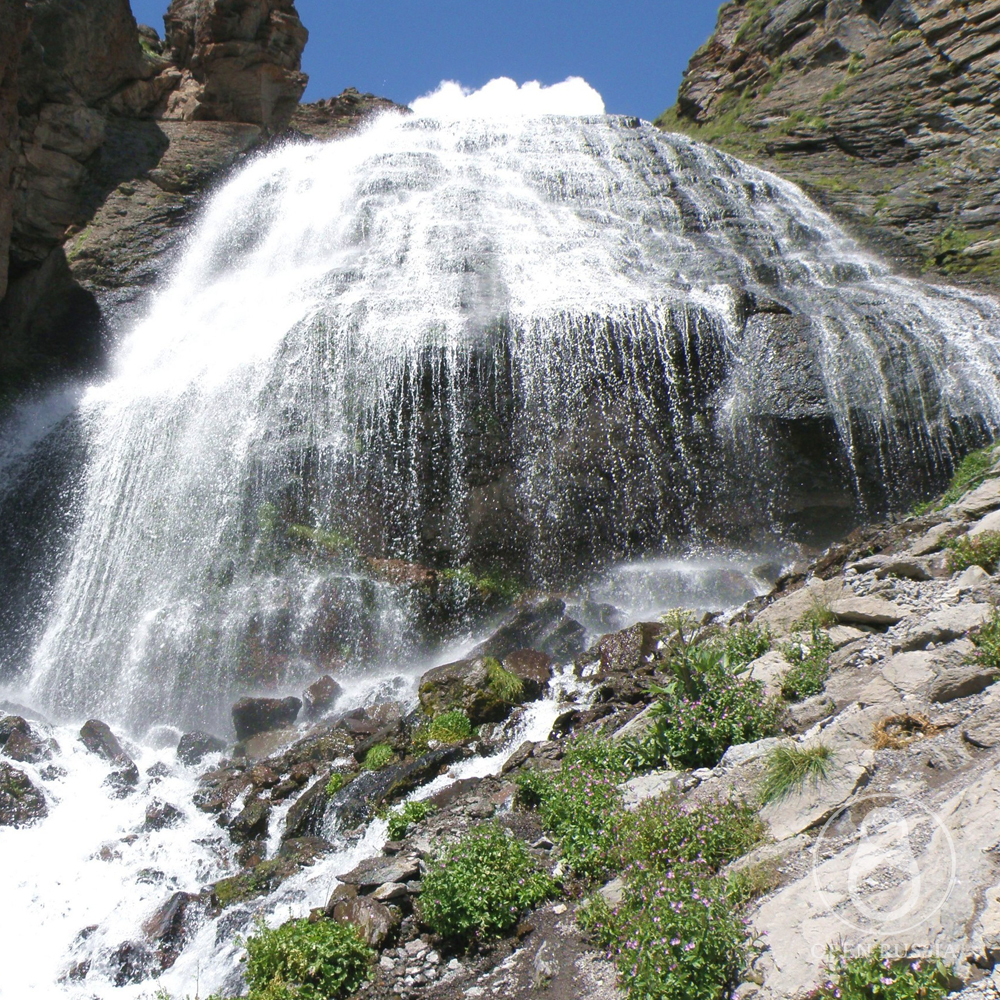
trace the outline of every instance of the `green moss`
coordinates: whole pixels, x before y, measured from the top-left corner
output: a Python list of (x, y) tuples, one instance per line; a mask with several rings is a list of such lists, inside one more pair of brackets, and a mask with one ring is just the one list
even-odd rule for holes
[(343, 788), (347, 780), (345, 775), (340, 772), (334, 772), (330, 777), (325, 788), (325, 792), (328, 797), (332, 797)]
[(945, 507), (957, 501), (968, 492), (982, 484), (996, 461), (995, 444), (991, 444), (969, 453), (963, 457), (957, 466), (950, 482), (940, 501), (940, 506)]
[(475, 591), (483, 598), (497, 598), (507, 601), (515, 600), (523, 591), (522, 584), (496, 570), (489, 570), (479, 574), (468, 567), (459, 567), (444, 569), (438, 572), (441, 579), (451, 582), (456, 582)]
[(365, 755), (363, 766), (366, 770), (380, 770), (389, 764), (394, 758), (395, 754), (392, 746), (386, 743), (379, 743), (369, 748)]
[(737, 44), (747, 43), (760, 35), (769, 13), (777, 4), (780, 0), (748, 0), (746, 5), (748, 17), (735, 36), (735, 40)]
[(850, 57), (847, 68), (847, 74), (850, 76), (855, 76), (861, 73), (865, 67), (866, 61), (866, 55), (862, 52), (853, 52)]
[(285, 529), (288, 536), (293, 539), (307, 542), (319, 549), (337, 555), (353, 550), (355, 541), (349, 536), (337, 531), (319, 528), (301, 524), (290, 524)]
[(459, 709), (454, 709), (438, 715), (421, 725), (414, 733), (412, 742), (415, 749), (421, 751), (427, 748), (432, 741), (442, 744), (454, 745), (471, 738), (474, 732), (471, 722), (465, 712)]

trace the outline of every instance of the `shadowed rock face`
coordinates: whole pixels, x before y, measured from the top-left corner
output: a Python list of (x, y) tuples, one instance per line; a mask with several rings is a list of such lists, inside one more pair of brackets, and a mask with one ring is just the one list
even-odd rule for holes
[(773, 0), (765, 3), (736, 0), (722, 6), (715, 34), (691, 59), (675, 105), (656, 122), (670, 131), (683, 131), (796, 180), (868, 239), (910, 266), (996, 285), (1000, 276), (1000, 121), (996, 114), (996, 72), (1000, 42), (1000, 1), (984, 0), (971, 5), (957, 0)]
[(165, 17), (166, 39), (171, 55), (184, 74), (176, 93), (170, 98), (166, 115), (191, 120), (232, 120), (258, 124), (271, 129), (286, 126), (306, 86), (307, 77), (299, 71), (301, 57), (308, 35), (290, 0), (173, 0)]

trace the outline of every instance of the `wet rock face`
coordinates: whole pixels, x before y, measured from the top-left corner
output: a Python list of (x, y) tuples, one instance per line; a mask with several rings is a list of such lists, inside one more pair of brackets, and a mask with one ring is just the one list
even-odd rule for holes
[(21, 826), (30, 824), (46, 816), (48, 811), (44, 796), (40, 790), (36, 788), (24, 772), (0, 760), (0, 826)]
[(243, 698), (232, 706), (232, 717), (238, 740), (246, 740), (260, 733), (280, 728), (294, 722), (302, 706), (302, 701), (294, 696), (282, 699), (266, 698)]
[(308, 35), (291, 0), (173, 0), (165, 16), (166, 42), (174, 61), (185, 72), (178, 89), (169, 101), (167, 115), (188, 120), (217, 120), (256, 123), (270, 129), (282, 128), (292, 116), (308, 80), (300, 71), (300, 60)]
[(0, 301), (6, 294), (10, 238), (13, 222), (13, 203), (12, 174), (18, 157), (18, 52), (29, 27), (26, 6), (19, 0), (0, 0), (0, 25), (4, 25), (0, 37)]
[(1000, 280), (1000, 126), (995, 111), (995, 40), (1000, 20), (999, 0), (983, 0), (972, 9), (962, 0), (938, 0), (932, 3), (873, 3), (868, 0), (841, 0), (837, 3), (773, 0), (767, 4), (732, 2), (722, 6), (714, 36), (691, 58), (675, 105), (657, 121), (662, 127), (704, 137), (743, 158), (758, 162), (806, 186), (810, 193), (886, 252), (915, 265), (996, 283)]

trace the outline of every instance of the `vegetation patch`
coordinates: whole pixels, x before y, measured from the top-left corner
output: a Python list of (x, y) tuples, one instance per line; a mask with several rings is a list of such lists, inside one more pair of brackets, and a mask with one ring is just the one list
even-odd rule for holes
[(828, 778), (834, 755), (828, 746), (821, 744), (805, 748), (792, 744), (784, 744), (773, 749), (767, 756), (765, 774), (760, 790), (760, 799), (763, 804), (779, 801), (806, 784), (818, 785)]
[(988, 531), (975, 536), (965, 536), (950, 540), (945, 544), (948, 551), (948, 568), (952, 573), (966, 569), (972, 566), (979, 566), (991, 574), (996, 571), (1000, 562), (1000, 532)]
[(523, 700), (524, 688), (522, 680), (502, 666), (499, 660), (494, 657), (485, 657), (483, 662), (491, 690), (504, 702), (510, 704), (515, 704)]
[(461, 743), (474, 735), (474, 730), (466, 713), (459, 709), (454, 709), (438, 715), (419, 726), (413, 735), (413, 747), (422, 751), (432, 742), (451, 745)]
[(553, 894), (556, 888), (555, 880), (539, 869), (523, 844), (494, 822), (473, 829), (432, 862), (422, 881), (422, 891), (418, 907), (420, 918), (432, 931), (451, 943), (466, 946), (500, 935), (517, 924), (524, 913)]
[(782, 679), (781, 695), (787, 702), (798, 702), (822, 692), (830, 673), (829, 657), (833, 650), (833, 641), (817, 625), (813, 625), (809, 639), (805, 640), (800, 636), (782, 647), (782, 654), (792, 666)]
[(347, 779), (345, 775), (341, 772), (333, 772), (326, 785), (325, 790), (327, 796), (331, 797), (341, 790), (345, 784)]
[(326, 920), (311, 923), (308, 918), (300, 918), (271, 929), (259, 920), (255, 933), (243, 942), (247, 952), (245, 976), (249, 989), (248, 1000), (333, 1000), (351, 995), (371, 978), (375, 953), (361, 939), (353, 926)]
[(739, 624), (725, 630), (714, 640), (728, 658), (731, 665), (735, 667), (746, 665), (768, 652), (772, 648), (773, 640), (769, 629), (766, 625), (748, 624)]
[(893, 958), (883, 955), (881, 948), (877, 946), (866, 954), (852, 955), (840, 950), (832, 953), (826, 965), (827, 981), (810, 995), (810, 1000), (915, 1000), (942, 1000), (951, 990), (954, 977), (952, 968), (936, 957), (905, 957)]
[(389, 813), (388, 818), (388, 836), (390, 840), (396, 841), (402, 839), (407, 833), (411, 825), (421, 821), (436, 810), (436, 806), (425, 800), (406, 802), (402, 807)]
[(994, 609), (989, 619), (970, 636), (971, 640), (976, 647), (976, 659), (985, 665), (1000, 672), (1000, 610)]
[(369, 748), (364, 757), (363, 767), (367, 770), (379, 770), (386, 766), (393, 760), (395, 755), (392, 746), (386, 743), (378, 743)]
[(441, 579), (462, 585), (475, 592), (482, 598), (494, 598), (504, 601), (513, 601), (523, 593), (523, 587), (519, 582), (495, 570), (478, 573), (468, 567), (441, 569), (438, 574)]

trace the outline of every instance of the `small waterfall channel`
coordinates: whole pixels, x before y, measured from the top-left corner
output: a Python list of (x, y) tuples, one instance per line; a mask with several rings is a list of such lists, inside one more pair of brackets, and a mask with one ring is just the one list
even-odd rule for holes
[[(792, 542), (908, 502), (949, 471), (958, 453), (1000, 430), (1000, 305), (989, 297), (900, 277), (860, 248), (793, 185), (712, 149), (632, 118), (604, 115), (600, 98), (580, 80), (549, 89), (489, 89), (470, 97), (452, 85), (335, 143), (290, 143), (250, 161), (207, 204), (173, 273), (118, 345), (104, 378), (28, 402), (7, 417), (0, 449), (0, 511), (7, 544), (0, 571), (17, 584), (0, 614), (0, 697), (45, 715), (62, 750), (51, 765), (28, 768), (49, 799), (50, 815), (37, 829), (0, 830), (0, 855), (19, 860), (0, 874), (0, 944), (38, 957), (0, 982), (0, 996), (152, 996), (149, 984), (121, 986), (98, 960), (85, 983), (53, 982), (84, 955), (106, 954), (169, 888), (195, 892), (227, 869), (225, 834), (193, 809), (177, 828), (128, 840), (154, 797), (191, 801), (198, 771), (179, 765), (163, 736), (198, 727), (226, 730), (231, 700), (252, 690), (293, 691), (337, 663), (347, 663), (347, 703), (372, 701), (386, 684), (412, 705), (415, 679), (450, 648), (467, 648), (516, 591), (562, 592), (582, 608), (612, 604), (637, 617), (678, 604), (722, 608), (749, 599)], [(206, 993), (230, 981), (239, 925), (208, 920), (163, 982), (170, 990)], [(107, 803), (103, 768), (75, 742), (80, 721), (97, 715), (130, 734), (144, 783), (134, 797)], [(379, 848), (379, 820), (364, 836), (266, 901), (271, 920), (322, 903), (335, 874)], [(522, 738), (545, 739), (557, 709), (552, 698), (536, 705), (496, 757), (461, 766), (497, 769)]]

